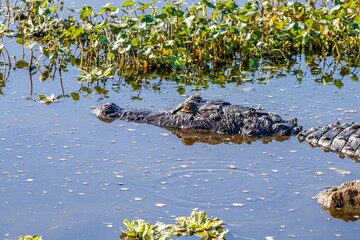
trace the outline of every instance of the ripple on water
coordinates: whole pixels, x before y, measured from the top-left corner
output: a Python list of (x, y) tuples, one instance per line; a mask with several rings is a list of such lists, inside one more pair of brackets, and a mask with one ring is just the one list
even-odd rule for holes
[(314, 171), (314, 169), (310, 168), (308, 165), (304, 164), (301, 165), (297, 164), (295, 165), (293, 165), (287, 168), (290, 170), (290, 171), (298, 173), (304, 173)]
[[(152, 171), (143, 171), (142, 175), (138, 175), (131, 177), (131, 183), (139, 194), (144, 198), (149, 199), (169, 205), (173, 207), (194, 207), (204, 209), (209, 207), (214, 208), (219, 208), (224, 210), (237, 209), (243, 209), (244, 211), (251, 212), (258, 208), (263, 208), (271, 203), (278, 204), (277, 201), (286, 192), (281, 190), (282, 186), (276, 185), (280, 180), (278, 175), (280, 175), (279, 171), (273, 171), (273, 169), (263, 170), (247, 168), (228, 168), (229, 164), (225, 163), (223, 168), (218, 164), (212, 167), (204, 167), (205, 164), (197, 164), (193, 161), (188, 162), (183, 161), (180, 163), (161, 163)], [(196, 160), (197, 163), (202, 160)]]

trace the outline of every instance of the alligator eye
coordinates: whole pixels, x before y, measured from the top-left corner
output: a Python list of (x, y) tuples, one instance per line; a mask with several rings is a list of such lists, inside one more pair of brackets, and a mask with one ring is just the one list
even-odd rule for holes
[(185, 105), (184, 107), (183, 105), (182, 111), (187, 113), (191, 112), (191, 106), (189, 105)]

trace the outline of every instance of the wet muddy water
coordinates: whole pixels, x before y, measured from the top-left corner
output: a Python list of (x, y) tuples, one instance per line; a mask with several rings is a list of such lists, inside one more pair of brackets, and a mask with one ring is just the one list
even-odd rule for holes
[[(312, 148), (306, 143), (299, 143), (295, 137), (283, 142), (243, 144), (224, 144), (212, 145), (201, 143), (186, 146), (174, 135), (164, 129), (149, 125), (118, 121), (105, 123), (97, 119), (91, 112), (91, 107), (110, 100), (125, 108), (169, 108), (183, 101), (187, 97), (177, 94), (175, 83), (165, 82), (157, 92), (147, 88), (135, 93), (126, 85), (122, 86), (119, 93), (111, 91), (108, 99), (100, 100), (98, 95), (82, 96), (78, 102), (68, 97), (47, 106), (29, 98), (29, 88), (26, 70), (18, 70), (11, 74), (1, 97), (0, 132), (0, 209), (1, 213), (0, 226), (1, 239), (13, 239), (22, 234), (39, 234), (48, 239), (117, 239), (124, 219), (144, 218), (154, 224), (157, 220), (172, 224), (174, 217), (189, 215), (194, 208), (205, 210), (209, 215), (223, 219), (230, 230), (229, 239), (263, 239), (268, 236), (280, 239), (295, 237), (299, 239), (351, 239), (359, 230), (359, 222), (348, 222), (333, 218), (320, 207), (314, 198), (318, 192), (329, 186), (360, 178), (359, 165), (348, 158), (340, 159), (335, 153), (326, 153), (318, 148)], [(347, 80), (341, 90), (330, 84), (325, 86), (314, 82), (311, 78), (304, 80), (300, 85), (291, 77), (269, 80), (268, 85), (248, 84), (237, 86), (230, 84), (225, 87), (212, 85), (206, 90), (196, 91), (203, 97), (209, 99), (221, 99), (247, 106), (262, 107), (266, 111), (274, 111), (284, 117), (297, 117), (300, 124), (306, 128), (336, 121), (359, 121), (360, 85)], [(57, 79), (52, 82), (34, 82), (34, 100), (38, 93), (61, 94)], [(65, 90), (71, 91), (77, 88), (76, 71), (66, 73), (64, 84)], [(186, 87), (186, 95), (194, 94), (194, 87)], [(144, 100), (131, 100), (131, 96), (139, 96)]]

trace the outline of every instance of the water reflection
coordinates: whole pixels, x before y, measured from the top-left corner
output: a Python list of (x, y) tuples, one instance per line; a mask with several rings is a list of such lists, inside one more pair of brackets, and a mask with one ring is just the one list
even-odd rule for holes
[(356, 179), (355, 181), (345, 182), (338, 186), (332, 187), (318, 194), (317, 197), (318, 202), (320, 203), (323, 209), (329, 213), (332, 217), (341, 219), (345, 221), (356, 221), (360, 219), (360, 181)]
[(255, 141), (259, 141), (265, 144), (269, 143), (274, 140), (280, 142), (288, 140), (292, 136), (280, 136), (274, 135), (276, 136), (256, 137), (247, 137), (240, 134), (232, 134), (228, 135), (211, 132), (207, 131), (195, 130), (187, 129), (189, 130), (174, 128), (165, 128), (175, 135), (181, 140), (183, 144), (188, 145), (192, 145), (198, 142), (202, 143), (211, 144), (231, 143), (238, 144), (250, 144)]
[[(163, 91), (165, 82), (174, 82), (177, 86), (177, 92), (181, 95), (186, 94), (186, 86), (193, 85), (195, 89), (208, 89), (210, 85), (215, 84), (224, 87), (229, 84), (242, 85), (249, 83), (256, 83), (262, 85), (270, 84), (274, 81), (291, 76), (295, 78), (297, 84), (301, 84), (304, 79), (312, 78), (316, 83), (324, 85), (336, 86), (340, 90), (347, 81), (358, 82), (358, 68), (351, 62), (358, 61), (358, 57), (348, 62), (336, 62), (331, 57), (323, 58), (314, 56), (310, 57), (305, 57), (299, 56), (284, 63), (279, 62), (275, 64), (264, 65), (258, 68), (252, 68), (241, 63), (231, 62), (214, 65), (206, 65), (199, 68), (195, 66), (189, 66), (187, 70), (170, 71), (167, 69), (155, 69), (145, 72), (135, 72), (131, 69), (124, 71), (117, 71), (111, 78), (97, 78), (93, 76), (91, 81), (85, 81), (80, 79), (84, 72), (79, 72), (78, 80), (75, 87), (67, 81), (63, 82), (64, 76), (62, 76), (74, 68), (73, 64), (80, 61), (79, 56), (73, 55), (69, 58), (56, 60), (51, 63), (41, 62), (42, 66), (28, 69), (29, 63), (23, 59), (17, 61), (15, 65), (11, 65), (11, 63), (5, 63), (0, 74), (0, 94), (6, 86), (6, 82), (14, 71), (28, 71), (29, 91), (30, 98), (34, 93), (42, 91), (34, 89), (33, 81), (37, 79), (41, 82), (47, 82), (52, 81), (57, 82), (60, 88), (59, 93), (55, 94), (55, 99), (66, 98), (71, 98), (76, 101), (91, 94), (96, 94), (100, 99), (107, 98), (111, 92), (119, 92), (123, 86), (129, 86), (133, 91), (138, 93), (133, 98), (141, 101), (141, 92), (145, 89), (151, 89), (155, 92), (159, 92)], [(73, 78), (73, 76), (66, 75), (65, 78)]]
[(331, 208), (327, 208), (323, 206), (322, 207), (323, 209), (333, 217), (336, 218), (341, 219), (347, 222), (350, 221), (356, 221), (360, 220), (360, 210), (356, 211), (344, 211), (343, 209)]

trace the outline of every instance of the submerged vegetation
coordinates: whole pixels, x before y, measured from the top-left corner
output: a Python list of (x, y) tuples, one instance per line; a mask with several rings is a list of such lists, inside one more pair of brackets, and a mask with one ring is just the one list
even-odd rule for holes
[[(63, 2), (54, 0), (22, 0), (11, 5), (7, 0), (2, 5), (2, 19), (0, 23), (1, 44), (0, 50), (3, 66), (0, 82), (0, 91), (9, 75), (11, 60), (4, 38), (13, 37), (27, 55), (15, 60), (15, 68), (29, 68), (30, 77), (37, 72), (41, 81), (51, 78), (57, 73), (61, 83), (63, 72), (68, 71), (69, 66), (79, 68), (78, 80), (81, 84), (81, 91), (87, 93), (95, 91), (101, 95), (107, 95), (106, 82), (118, 75), (119, 81), (113, 79), (111, 86), (116, 89), (119, 82), (125, 82), (137, 89), (155, 79), (159, 79), (153, 86), (156, 90), (163, 79), (179, 82), (179, 92), (183, 94), (183, 86), (187, 84), (205, 86), (209, 83), (225, 84), (229, 82), (242, 83), (248, 81), (266, 82), (271, 77), (279, 77), (289, 74), (295, 75), (300, 82), (308, 70), (317, 82), (326, 83), (332, 82), (339, 88), (343, 85), (341, 77), (348, 76), (354, 81), (358, 81), (357, 73), (360, 62), (360, 3), (356, 0), (324, 0), (319, 3), (313, 0), (308, 0), (304, 3), (277, 1), (248, 1), (241, 7), (231, 0), (210, 1), (202, 0), (190, 6), (184, 1), (168, 2), (159, 10), (155, 0), (145, 3), (129, 0), (122, 2), (119, 7), (109, 4), (103, 5), (97, 13), (90, 5), (85, 5), (80, 9), (64, 8)], [(74, 92), (69, 95), (75, 100), (79, 99), (79, 92)], [(333, 78), (335, 72), (338, 78)]]

